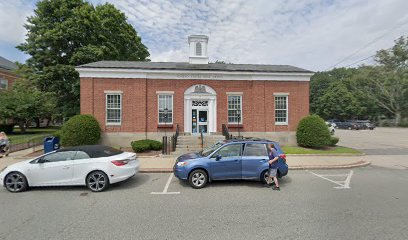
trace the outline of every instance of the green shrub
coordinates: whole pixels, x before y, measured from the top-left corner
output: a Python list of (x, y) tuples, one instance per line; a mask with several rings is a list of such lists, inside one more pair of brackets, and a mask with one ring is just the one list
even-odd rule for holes
[(161, 150), (162, 148), (162, 143), (158, 141), (147, 139), (143, 140), (133, 141), (131, 144), (133, 151), (139, 153), (139, 152), (143, 152), (151, 150), (156, 150), (154, 151)]
[(54, 132), (53, 131), (52, 136), (59, 138), (60, 140), (61, 138), (61, 132), (63, 131), (59, 130)]
[(339, 142), (339, 138), (337, 137), (331, 136), (330, 140), (330, 144), (328, 145), (333, 146), (334, 146)]
[(161, 142), (154, 140), (147, 139), (148, 142), (150, 146), (151, 150), (153, 150), (157, 151), (162, 149), (162, 142)]
[(330, 144), (330, 140), (331, 136), (328, 128), (325, 123), (323, 119), (316, 115), (311, 115), (303, 118), (299, 123), (296, 133), (297, 142), (299, 146), (317, 148), (326, 146)]
[(64, 146), (92, 145), (99, 143), (101, 136), (101, 129), (99, 124), (97, 120), (91, 115), (76, 115), (67, 121), (63, 126), (61, 130), (60, 136), (61, 144)]
[(0, 132), (6, 132), (4, 133), (9, 134), (13, 132), (14, 128), (14, 124), (0, 124)]

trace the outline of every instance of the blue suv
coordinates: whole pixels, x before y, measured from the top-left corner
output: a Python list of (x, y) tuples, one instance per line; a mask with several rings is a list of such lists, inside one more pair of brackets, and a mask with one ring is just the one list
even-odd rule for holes
[[(266, 140), (227, 140), (222, 142), (219, 142), (211, 147), (200, 152), (181, 155), (177, 160), (173, 168), (175, 176), (182, 180), (187, 180), (193, 188), (203, 188), (209, 182), (215, 180), (240, 179), (262, 181), (266, 181), (269, 165), (268, 150), (267, 145), (273, 143), (279, 155), (284, 154), (277, 142)], [(288, 171), (288, 166), (284, 158), (280, 157), (278, 161), (278, 169), (277, 176), (280, 177), (287, 175)]]

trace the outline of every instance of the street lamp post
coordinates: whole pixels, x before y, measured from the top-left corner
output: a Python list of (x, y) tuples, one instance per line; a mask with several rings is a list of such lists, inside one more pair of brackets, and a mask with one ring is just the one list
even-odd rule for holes
[(240, 110), (236, 110), (237, 115), (238, 119), (238, 138), (242, 138), (240, 136), (240, 126), (241, 112)]

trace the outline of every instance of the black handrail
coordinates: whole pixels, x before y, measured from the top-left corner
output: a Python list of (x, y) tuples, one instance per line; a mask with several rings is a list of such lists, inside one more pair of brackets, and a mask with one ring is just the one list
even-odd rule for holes
[(228, 140), (232, 138), (232, 134), (229, 134), (229, 132), (228, 128), (226, 124), (222, 124), (222, 135), (225, 136), (226, 140)]
[(177, 142), (179, 134), (179, 126), (180, 125), (176, 124), (176, 129), (175, 133), (172, 137), (172, 151), (175, 151), (176, 149)]
[(200, 132), (201, 136), (201, 147), (203, 151), (204, 148), (204, 139), (203, 132), (202, 128)]

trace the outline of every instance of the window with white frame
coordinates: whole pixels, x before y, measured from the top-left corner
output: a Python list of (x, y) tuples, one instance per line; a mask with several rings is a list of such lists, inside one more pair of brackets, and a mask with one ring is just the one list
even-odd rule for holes
[(122, 114), (121, 116), (122, 108), (122, 94), (116, 93), (108, 93), (110, 94), (106, 94), (106, 123), (109, 125), (119, 125), (121, 124), (121, 120)]
[(8, 89), (8, 80), (0, 78), (0, 89)]
[(200, 42), (197, 42), (196, 45), (196, 56), (201, 56), (202, 54), (202, 46)]
[(276, 95), (275, 98), (275, 124), (280, 125), (284, 125), (288, 124), (288, 96), (286, 95)]
[(235, 124), (242, 123), (242, 96), (240, 95), (228, 95), (228, 123), (231, 124)]
[(172, 124), (173, 122), (173, 95), (171, 94), (159, 94), (158, 97), (158, 112), (159, 120), (158, 118), (159, 124)]

